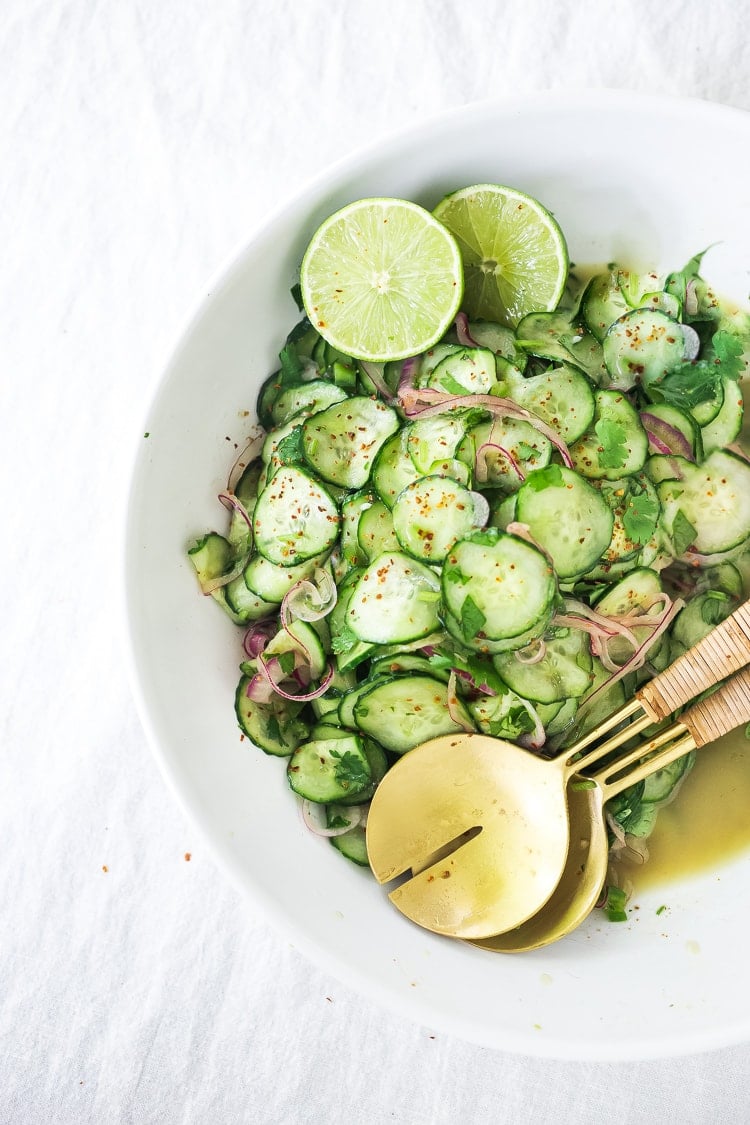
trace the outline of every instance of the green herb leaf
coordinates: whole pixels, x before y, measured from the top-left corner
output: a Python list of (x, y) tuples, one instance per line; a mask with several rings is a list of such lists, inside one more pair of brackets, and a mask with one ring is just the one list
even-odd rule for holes
[(454, 584), (464, 585), (470, 581), (470, 576), (463, 573), (459, 568), (455, 567), (444, 569), (443, 573), (447, 582)]
[(467, 388), (460, 384), (449, 372), (440, 372), (437, 381), (442, 388), (449, 393), (464, 396), (468, 393)]
[(602, 468), (616, 468), (622, 466), (626, 460), (628, 452), (627, 443), (627, 431), (623, 425), (610, 419), (602, 418), (596, 424), (594, 428), (600, 444), (598, 459)]
[(359, 643), (359, 639), (349, 626), (344, 624), (340, 631), (331, 637), (331, 648), (333, 653), (337, 655), (348, 653)]
[(278, 663), (284, 675), (287, 676), (291, 675), (294, 670), (295, 664), (295, 654), (290, 651), (282, 653), (277, 657)]
[(697, 536), (697, 531), (684, 514), (682, 510), (678, 508), (673, 520), (671, 536), (676, 556), (682, 555), (686, 551), (688, 547), (694, 543)]
[(329, 816), (328, 821), (328, 828), (345, 828), (351, 826), (351, 821), (338, 814), (334, 814), (333, 816)]
[(279, 358), (281, 366), (281, 384), (286, 385), (296, 383), (300, 381), (302, 370), (302, 365), (293, 344), (287, 343), (279, 354)]
[(283, 741), (279, 722), (275, 715), (269, 713), (266, 718), (266, 732), (269, 738), (275, 742), (283, 744)]
[(658, 916), (664, 913), (667, 909), (667, 908), (666, 904), (663, 904), (658, 907), (656, 911), (656, 915)]
[(299, 463), (304, 459), (302, 439), (302, 425), (296, 427), (276, 445), (274, 456), (281, 464), (285, 465)]
[(562, 472), (559, 466), (553, 464), (541, 469), (536, 470), (527, 477), (523, 487), (535, 492), (542, 491), (548, 488), (555, 487), (564, 487)]
[(290, 292), (291, 295), (296, 304), (299, 311), (303, 311), (304, 306), (302, 300), (301, 285), (297, 283), (291, 287)]
[(525, 441), (519, 441), (516, 447), (516, 452), (520, 460), (528, 460), (532, 459), (536, 456), (538, 456), (539, 450)]
[(629, 496), (623, 517), (623, 526), (628, 539), (640, 546), (649, 542), (653, 535), (659, 517), (660, 507), (657, 499), (644, 491), (639, 494)]
[(467, 642), (473, 640), (481, 630), (486, 622), (486, 617), (470, 595), (465, 598), (462, 605), (461, 612), (461, 627), (464, 638)]
[(733, 333), (725, 330), (717, 330), (712, 339), (711, 343), (720, 367), (720, 374), (737, 380), (744, 374), (744, 364), (743, 360), (744, 350), (743, 344), (739, 337)]
[(625, 908), (627, 901), (627, 897), (624, 891), (618, 888), (612, 886), (608, 886), (605, 907), (608, 919), (613, 922), (627, 921), (627, 915)]
[(717, 625), (729, 615), (731, 608), (731, 602), (728, 595), (718, 590), (713, 590), (705, 593), (701, 601), (700, 609), (703, 622), (711, 626)]
[(649, 383), (648, 388), (649, 394), (654, 394), (661, 401), (687, 412), (703, 402), (710, 401), (718, 395), (721, 378), (719, 367), (716, 362), (703, 359), (681, 364), (659, 379)]
[(332, 748), (329, 755), (335, 760), (334, 775), (343, 788), (359, 792), (368, 786), (371, 781), (371, 773), (360, 756), (349, 750), (342, 753)]
[(691, 258), (682, 270), (670, 274), (665, 285), (665, 290), (678, 298), (684, 306), (686, 298), (686, 292), (688, 281), (699, 279), (701, 263), (708, 247)]

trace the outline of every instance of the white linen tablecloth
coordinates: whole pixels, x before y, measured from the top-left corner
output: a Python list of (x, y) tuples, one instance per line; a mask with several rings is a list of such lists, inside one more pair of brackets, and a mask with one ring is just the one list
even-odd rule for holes
[[(365, 1001), (302, 957), (239, 895), (176, 807), (150, 755), (126, 684), (119, 617), (119, 554), (127, 471), (149, 394), (184, 318), (225, 256), (263, 222), (266, 212), (331, 161), (390, 130), (468, 101), (533, 89), (602, 86), (702, 96), (749, 109), (747, 8), (727, 0), (548, 3), (537, 0), (276, 0), (265, 5), (253, 0), (4, 0), (0, 36), (0, 349), (0, 436), (4, 607), (0, 638), (0, 887), (0, 1122), (399, 1123), (569, 1122), (740, 1123), (750, 1120), (750, 1046), (691, 1058), (625, 1065), (549, 1062), (485, 1050), (407, 1022)], [(711, 153), (686, 151), (686, 173)]]

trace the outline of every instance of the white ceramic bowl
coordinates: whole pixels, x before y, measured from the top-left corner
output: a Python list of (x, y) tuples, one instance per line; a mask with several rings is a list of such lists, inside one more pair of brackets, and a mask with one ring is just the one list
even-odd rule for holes
[(710, 277), (721, 293), (746, 301), (750, 256), (750, 115), (714, 105), (603, 92), (567, 95), (556, 92), (516, 101), (465, 107), (339, 163), (269, 221), (219, 278), (185, 330), (152, 403), (134, 470), (127, 525), (126, 594), (135, 693), (154, 751), (178, 797), (235, 879), (299, 948), (354, 987), (412, 1019), (485, 1045), (530, 1054), (597, 1059), (644, 1058), (711, 1048), (750, 1038), (750, 1014), (742, 984), (746, 977), (745, 899), (750, 888), (750, 856), (669, 888), (669, 915), (655, 915), (663, 893), (643, 894), (637, 922), (617, 925), (593, 919), (572, 936), (548, 949), (518, 956), (495, 955), (418, 930), (397, 914), (373, 879), (305, 830), (287, 788), (283, 764), (240, 741), (232, 709), (241, 635), (210, 602), (202, 600), (184, 550), (193, 535), (224, 522), (215, 497), (226, 479), (234, 447), (247, 434), (258, 387), (275, 365), (276, 355), (297, 313), (288, 293), (308, 238), (326, 215), (349, 200), (368, 195), (402, 195), (432, 207), (449, 189), (491, 180), (517, 186), (544, 201), (562, 223), (574, 262), (601, 262), (613, 258), (673, 269), (711, 242)]

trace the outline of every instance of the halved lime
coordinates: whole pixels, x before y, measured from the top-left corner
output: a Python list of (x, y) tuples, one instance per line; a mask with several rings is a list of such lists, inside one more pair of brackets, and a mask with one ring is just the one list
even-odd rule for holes
[(409, 201), (391, 198), (366, 198), (351, 203), (327, 218), (315, 233), (302, 261), (300, 281), (303, 304), (311, 323), (332, 346), (355, 358), (377, 362), (404, 358), (430, 348), (445, 334), (460, 306), (463, 289), (462, 257), (455, 239), (429, 212)]
[(556, 220), (537, 200), (515, 189), (495, 184), (480, 184), (455, 191), (440, 202), (432, 214), (456, 236), (463, 258), (465, 283), (464, 308), (470, 317), (500, 322), (514, 327), (523, 316), (536, 311), (550, 311), (555, 308), (564, 290), (569, 264), (567, 248), (563, 234)]

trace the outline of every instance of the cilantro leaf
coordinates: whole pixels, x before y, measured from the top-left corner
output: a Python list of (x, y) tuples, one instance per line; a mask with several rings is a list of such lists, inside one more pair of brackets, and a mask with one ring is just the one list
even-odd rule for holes
[(465, 585), (466, 583), (470, 581), (470, 576), (464, 574), (458, 567), (452, 567), (450, 568), (446, 568), (443, 572), (446, 581), (455, 584)]
[(694, 543), (697, 536), (697, 531), (684, 514), (682, 510), (678, 508), (672, 523), (672, 531), (671, 536), (676, 556), (682, 555), (690, 545)]
[(564, 483), (560, 466), (553, 464), (530, 473), (525, 482), (524, 487), (532, 491), (538, 492), (551, 487), (564, 487)]
[(302, 364), (292, 343), (287, 343), (279, 354), (279, 358), (281, 366), (281, 381), (282, 385), (286, 385), (299, 382), (301, 377), (302, 369)]
[(741, 339), (733, 333), (725, 330), (716, 330), (711, 342), (719, 365), (721, 375), (738, 380), (744, 372), (744, 364), (743, 360), (744, 348)]
[(291, 287), (290, 292), (291, 295), (296, 304), (299, 311), (303, 311), (304, 306), (302, 300), (301, 285), (297, 283)]
[(286, 436), (279, 442), (274, 451), (274, 457), (283, 465), (298, 463), (303, 460), (302, 430), (302, 425), (296, 427)]
[(349, 750), (342, 752), (332, 749), (330, 753), (331, 758), (335, 759), (334, 776), (343, 788), (348, 789), (353, 788), (353, 792), (359, 792), (368, 786), (371, 781), (371, 774), (363, 759), (357, 754)]
[(442, 388), (448, 393), (457, 395), (464, 396), (468, 393), (467, 388), (460, 383), (448, 372), (441, 372), (437, 377), (437, 381)]
[(517, 456), (522, 460), (529, 460), (538, 455), (538, 449), (524, 441), (519, 441), (516, 447)]
[(334, 814), (328, 818), (328, 828), (346, 828), (351, 825), (351, 821), (338, 814)]
[(266, 717), (266, 735), (273, 741), (279, 743), (283, 743), (279, 722), (276, 716), (272, 714), (268, 714)]
[(701, 602), (701, 616), (704, 623), (713, 627), (725, 619), (729, 614), (731, 607), (730, 599), (727, 594), (717, 590), (706, 592)]
[(277, 658), (281, 670), (285, 676), (289, 676), (294, 671), (295, 663), (295, 654), (291, 650), (280, 654)]
[(629, 496), (623, 518), (623, 526), (628, 539), (640, 546), (648, 543), (654, 532), (658, 519), (660, 507), (657, 499), (645, 492)]
[(664, 289), (678, 298), (683, 306), (686, 299), (687, 283), (700, 277), (700, 269), (703, 257), (710, 247), (708, 247), (692, 257), (686, 264), (681, 271), (676, 271), (668, 276)]
[(616, 468), (622, 466), (627, 459), (628, 449), (626, 440), (627, 434), (625, 427), (621, 423), (602, 417), (596, 424), (594, 428), (601, 447), (598, 452), (598, 459), (602, 468)]
[(610, 922), (618, 922), (627, 921), (627, 914), (625, 908), (627, 901), (627, 897), (625, 891), (610, 885), (607, 888), (607, 895), (604, 907)]
[(461, 609), (461, 627), (464, 638), (467, 642), (473, 640), (481, 630), (486, 622), (486, 617), (482, 611), (476, 604), (472, 597), (468, 594), (463, 603)]
[(353, 631), (348, 625), (344, 624), (340, 631), (331, 638), (331, 646), (332, 652), (336, 655), (344, 654), (349, 652), (359, 643), (359, 639)]
[(717, 396), (721, 375), (717, 363), (704, 359), (681, 364), (660, 379), (650, 382), (648, 388), (649, 395), (655, 392), (659, 400), (687, 411), (703, 402), (709, 401)]

